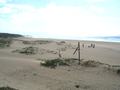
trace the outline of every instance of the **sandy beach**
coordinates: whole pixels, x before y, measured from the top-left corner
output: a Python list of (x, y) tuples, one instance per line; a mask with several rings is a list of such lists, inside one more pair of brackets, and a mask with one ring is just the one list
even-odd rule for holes
[[(29, 38), (23, 37), (18, 37), (20, 38), (15, 38), (12, 42), (9, 47), (0, 47), (0, 87), (4, 86), (8, 86), (21, 90), (120, 90), (120, 76), (117, 72), (117, 71), (120, 67), (113, 67), (111, 66), (116, 65), (120, 66), (120, 43), (106, 42), (88, 41), (70, 40), (50, 39)], [(40, 62), (44, 62), (43, 60), (51, 59), (55, 59), (59, 58), (59, 50), (60, 50), (62, 58), (78, 58), (78, 52), (76, 52), (74, 56), (73, 54), (74, 52), (77, 47), (79, 41), (80, 43), (80, 58), (85, 60), (82, 61), (84, 61), (93, 60), (97, 62), (101, 62), (110, 65), (110, 68), (106, 65), (101, 65), (94, 67), (90, 66), (78, 65), (77, 62), (67, 66), (58, 66), (54, 69), (40, 65)], [(18, 49), (21, 50), (26, 47), (37, 47), (37, 51), (33, 54), (27, 55), (25, 54), (21, 54), (16, 51), (17, 52), (11, 52)], [(33, 42), (37, 40), (50, 41), (49, 43), (44, 43), (38, 44), (40, 43), (35, 43)], [(95, 48), (91, 47), (87, 47), (91, 45), (91, 44), (95, 44)], [(26, 43), (28, 44), (23, 43), (23, 41), (27, 41), (32, 43)], [(65, 41), (65, 43), (60, 43), (61, 41)], [(76, 85), (80, 86), (77, 89)], [(84, 43), (84, 47), (82, 47), (83, 42)]]

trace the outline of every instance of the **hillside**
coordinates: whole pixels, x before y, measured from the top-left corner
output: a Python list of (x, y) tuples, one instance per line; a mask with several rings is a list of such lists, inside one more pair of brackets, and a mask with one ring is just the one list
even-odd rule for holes
[(23, 37), (22, 35), (16, 34), (4, 33), (0, 33), (0, 38), (12, 38)]

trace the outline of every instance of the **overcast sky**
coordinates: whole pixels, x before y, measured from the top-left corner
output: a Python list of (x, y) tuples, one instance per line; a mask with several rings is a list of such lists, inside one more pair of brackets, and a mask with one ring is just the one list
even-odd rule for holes
[(0, 32), (15, 33), (26, 35), (29, 35), (39, 37), (72, 37), (91, 36), (113, 36), (120, 35), (120, 0), (0, 0)]

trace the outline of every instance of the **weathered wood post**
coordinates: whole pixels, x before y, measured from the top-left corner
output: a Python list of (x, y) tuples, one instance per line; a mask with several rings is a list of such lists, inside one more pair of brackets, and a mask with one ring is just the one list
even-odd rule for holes
[(78, 42), (78, 58), (79, 56), (78, 66), (80, 63), (80, 42)]

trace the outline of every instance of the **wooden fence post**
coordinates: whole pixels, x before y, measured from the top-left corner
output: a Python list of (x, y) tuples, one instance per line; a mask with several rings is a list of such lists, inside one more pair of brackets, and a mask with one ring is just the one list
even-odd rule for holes
[(78, 58), (79, 56), (78, 66), (80, 63), (80, 42), (78, 42)]

